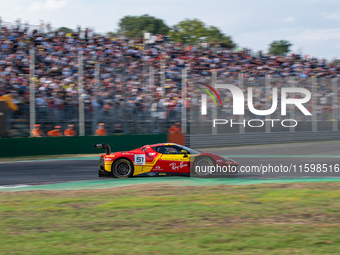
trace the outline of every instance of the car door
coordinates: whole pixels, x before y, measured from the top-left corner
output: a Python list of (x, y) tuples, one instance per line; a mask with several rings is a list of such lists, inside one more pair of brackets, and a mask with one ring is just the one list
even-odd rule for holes
[(189, 155), (182, 154), (180, 148), (174, 145), (164, 145), (160, 146), (157, 146), (157, 148), (154, 148), (160, 155), (159, 159), (158, 159), (153, 168), (152, 171), (158, 172), (177, 173), (188, 173), (190, 172), (189, 165)]
[(146, 146), (142, 148), (142, 150), (145, 154), (145, 162), (143, 166), (143, 172), (146, 173), (152, 171), (152, 170), (155, 166), (157, 162), (162, 155), (154, 150), (153, 149), (151, 146)]

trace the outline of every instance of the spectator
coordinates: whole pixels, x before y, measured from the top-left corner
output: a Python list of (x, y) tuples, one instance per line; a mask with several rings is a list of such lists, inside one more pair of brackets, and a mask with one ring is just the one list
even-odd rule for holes
[(177, 122), (171, 127), (170, 126), (169, 133), (170, 134), (178, 134), (182, 133), (181, 126), (180, 128), (180, 124), (181, 123)]
[(99, 123), (98, 127), (96, 131), (96, 135), (99, 136), (106, 136), (107, 134), (107, 132), (105, 128), (104, 127), (105, 124), (103, 123)]
[(74, 125), (70, 124), (66, 130), (65, 128), (64, 135), (65, 136), (76, 136), (76, 131), (74, 129)]
[(47, 136), (57, 137), (62, 136), (62, 134), (60, 130), (61, 128), (61, 126), (55, 126), (55, 129), (52, 130), (47, 133), (49, 135)]
[(35, 124), (34, 127), (36, 128), (32, 129), (32, 136), (35, 137), (42, 137), (44, 135), (41, 129), (40, 128), (40, 124)]

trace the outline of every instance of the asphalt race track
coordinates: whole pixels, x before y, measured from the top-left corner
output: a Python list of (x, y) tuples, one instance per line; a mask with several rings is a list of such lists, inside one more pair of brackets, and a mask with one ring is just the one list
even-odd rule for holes
[[(340, 164), (340, 141), (332, 142), (303, 143), (253, 146), (247, 146), (227, 148), (210, 148), (201, 150), (223, 155), (229, 156), (235, 160), (242, 166), (247, 167), (244, 171), (227, 178), (273, 179), (280, 178), (336, 177), (340, 177), (340, 172), (335, 167)], [(43, 184), (61, 182), (87, 180), (95, 180), (102, 179), (97, 176), (98, 160), (83, 160), (75, 159), (73, 160), (38, 160), (15, 162), (0, 162), (0, 185), (39, 184)], [(312, 168), (317, 167), (317, 164), (322, 167), (320, 171), (311, 172)], [(269, 171), (270, 167), (275, 168), (280, 171)], [(249, 170), (253, 167), (253, 173)], [(267, 172), (263, 171), (267, 168)]]
[(42, 184), (60, 182), (70, 181), (87, 180), (98, 179), (98, 160), (53, 160), (47, 161), (32, 161), (0, 163), (0, 185), (29, 184)]

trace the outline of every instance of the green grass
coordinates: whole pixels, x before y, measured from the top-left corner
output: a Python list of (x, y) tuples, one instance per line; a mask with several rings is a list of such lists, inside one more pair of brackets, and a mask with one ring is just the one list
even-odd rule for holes
[(0, 254), (340, 254), (340, 183), (329, 183), (315, 183), (273, 184), (246, 186), (177, 187), (167, 186), (141, 186), (137, 188), (127, 187), (102, 190), (76, 191), (50, 191), (0, 192)]

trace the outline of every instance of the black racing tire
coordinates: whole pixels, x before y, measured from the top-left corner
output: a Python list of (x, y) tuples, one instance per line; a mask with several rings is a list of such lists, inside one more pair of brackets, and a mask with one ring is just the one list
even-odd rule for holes
[[(203, 178), (211, 177), (212, 175), (209, 171), (204, 172), (204, 168), (207, 169), (207, 167), (211, 166), (215, 166), (215, 160), (210, 157), (206, 156), (202, 156), (195, 159), (194, 162), (193, 167), (194, 165), (193, 171), (194, 175), (200, 177), (205, 177)], [(201, 167), (202, 171), (196, 171), (196, 167), (199, 166)]]
[(132, 176), (134, 171), (134, 168), (132, 163), (130, 160), (123, 158), (119, 159), (118, 159), (113, 163), (112, 168), (112, 173), (113, 177), (118, 178), (127, 178)]

